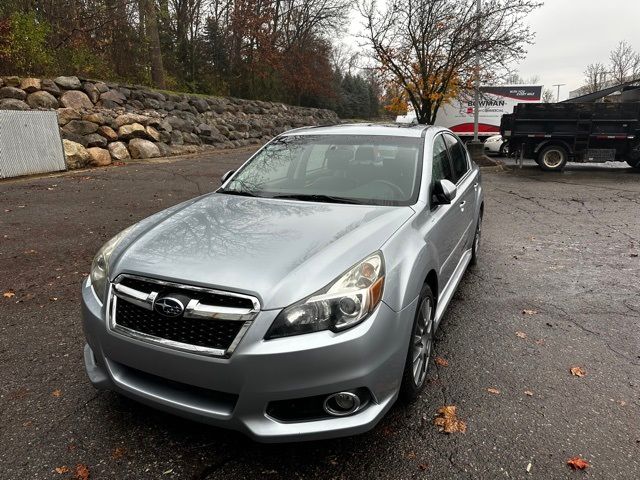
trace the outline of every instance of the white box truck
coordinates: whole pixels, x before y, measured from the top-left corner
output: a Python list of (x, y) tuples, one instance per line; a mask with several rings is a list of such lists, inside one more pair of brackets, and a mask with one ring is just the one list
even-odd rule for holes
[[(501, 115), (513, 112), (513, 107), (519, 103), (537, 103), (541, 102), (542, 86), (526, 86), (522, 85), (504, 86), (482, 86), (479, 107), (479, 135), (483, 140), (490, 136), (500, 134)], [(446, 127), (462, 137), (474, 136), (474, 100), (472, 92), (462, 92), (458, 97), (440, 108), (437, 115), (435, 125)], [(409, 111), (407, 115), (397, 116), (396, 121), (400, 123), (412, 123), (416, 121), (416, 117), (414, 111)]]

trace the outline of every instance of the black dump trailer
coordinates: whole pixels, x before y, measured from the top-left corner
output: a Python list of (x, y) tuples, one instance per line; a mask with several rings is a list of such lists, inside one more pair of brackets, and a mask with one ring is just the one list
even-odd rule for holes
[(640, 102), (608, 103), (562, 103), (522, 103), (515, 106), (512, 114), (503, 115), (501, 122), (501, 134), (508, 143), (509, 154), (521, 156), (535, 160), (543, 170), (554, 171), (562, 171), (568, 161), (598, 163), (613, 161), (627, 162), (633, 168), (640, 168)]

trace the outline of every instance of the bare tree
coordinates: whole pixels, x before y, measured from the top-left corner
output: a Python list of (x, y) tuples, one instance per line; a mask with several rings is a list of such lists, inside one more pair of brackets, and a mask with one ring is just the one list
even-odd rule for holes
[[(375, 0), (364, 0), (358, 7), (365, 20), (366, 31), (363, 35), (369, 45), (382, 73), (390, 83), (400, 87), (405, 101), (412, 105), (419, 123), (433, 123), (440, 106), (455, 96), (460, 89), (469, 88), (476, 75), (486, 80), (515, 60), (523, 58), (526, 52), (525, 48), (532, 40), (533, 34), (523, 18), (542, 4), (535, 0), (494, 0), (486, 2), (481, 13), (476, 13), (476, 0), (390, 0), (385, 9), (380, 9)], [(474, 63), (476, 54), (481, 55), (483, 68), (481, 72), (475, 72)]]
[(606, 77), (608, 73), (605, 65), (599, 62), (595, 62), (588, 65), (584, 71), (585, 81), (584, 90), (585, 94), (597, 92), (606, 86)]
[(633, 47), (627, 42), (624, 40), (619, 42), (616, 48), (610, 53), (611, 71), (614, 80), (616, 80), (619, 84), (632, 79), (631, 77), (635, 74), (640, 73), (640, 54), (634, 51)]
[(556, 101), (556, 97), (554, 93), (551, 89), (547, 88), (544, 88), (542, 93), (542, 97), (541, 99), (543, 103), (553, 103)]
[(146, 27), (145, 31), (149, 46), (149, 51), (151, 63), (151, 73), (152, 81), (155, 87), (165, 89), (164, 71), (159, 34), (155, 0), (141, 0), (141, 9), (144, 13), (144, 22)]

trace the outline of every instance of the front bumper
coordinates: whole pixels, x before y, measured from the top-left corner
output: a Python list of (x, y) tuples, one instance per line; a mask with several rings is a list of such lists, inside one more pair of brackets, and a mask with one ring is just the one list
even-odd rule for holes
[[(320, 439), (358, 434), (373, 428), (397, 398), (417, 301), (397, 313), (382, 302), (372, 316), (356, 327), (337, 334), (328, 331), (270, 340), (262, 339), (279, 311), (261, 311), (230, 358), (210, 357), (179, 351), (123, 336), (107, 329), (103, 310), (86, 281), (82, 289), (82, 315), (87, 344), (84, 351), (85, 366), (89, 377), (96, 388), (112, 390), (159, 409), (208, 424), (241, 431), (256, 440), (264, 442), (281, 442)], [(301, 421), (279, 421), (265, 413), (269, 402), (309, 397), (365, 387), (373, 397), (366, 408), (350, 416)]]

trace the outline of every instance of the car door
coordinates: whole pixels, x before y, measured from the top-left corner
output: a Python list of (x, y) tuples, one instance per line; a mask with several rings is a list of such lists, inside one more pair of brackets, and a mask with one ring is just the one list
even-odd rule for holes
[[(444, 287), (448, 283), (459, 261), (459, 240), (464, 231), (464, 226), (461, 222), (461, 212), (457, 201), (459, 196), (450, 204), (437, 204), (431, 194), (430, 203), (432, 226), (428, 231), (425, 241), (434, 247), (437, 255), (440, 268), (438, 275), (439, 280)], [(432, 160), (431, 193), (436, 182), (445, 178), (455, 184), (455, 178), (446, 143), (443, 134), (439, 134), (434, 138)]]
[(465, 228), (461, 229), (457, 253), (458, 258), (462, 258), (466, 250), (471, 248), (475, 230), (476, 194), (478, 186), (478, 174), (477, 169), (472, 169), (470, 159), (467, 151), (459, 138), (449, 133), (443, 133), (451, 161), (453, 172), (454, 182), (457, 188), (456, 202), (455, 203), (460, 215), (460, 220)]

